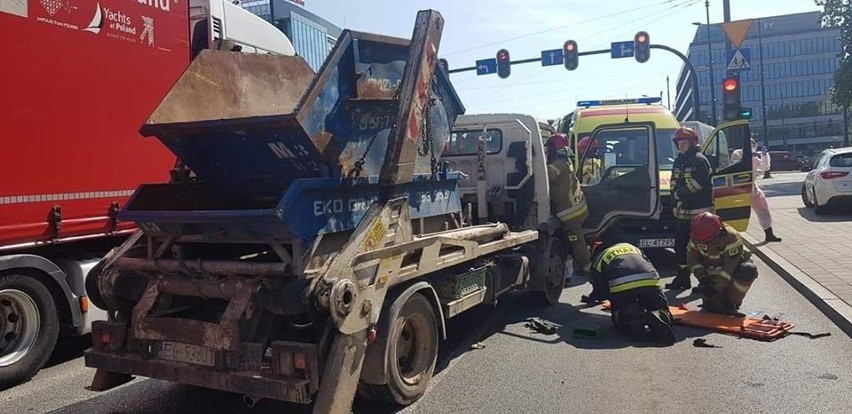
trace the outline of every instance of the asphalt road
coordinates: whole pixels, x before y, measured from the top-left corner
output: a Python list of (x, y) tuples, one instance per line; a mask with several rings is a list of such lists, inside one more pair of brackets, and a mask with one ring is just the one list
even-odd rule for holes
[[(852, 408), (852, 363), (852, 340), (763, 263), (758, 262), (760, 275), (744, 303), (745, 311), (761, 311), (794, 323), (797, 331), (816, 333), (829, 332), (832, 336), (815, 339), (792, 335), (769, 344), (681, 326), (675, 328), (680, 340), (670, 348), (631, 342), (611, 328), (608, 314), (597, 308), (580, 308), (579, 297), (590, 289), (579, 280), (564, 291), (560, 304), (546, 309), (534, 308), (524, 294), (510, 295), (496, 307), (481, 307), (450, 321), (448, 342), (443, 343), (436, 375), (426, 396), (401, 412), (419, 413), (586, 412), (809, 412), (850, 412)], [(139, 379), (109, 392), (98, 393), (85, 390), (94, 372), (83, 367), (82, 354), (86, 340), (64, 341), (49, 365), (30, 382), (0, 392), (0, 413), (111, 413), (310, 412), (304, 408), (265, 400), (252, 409), (243, 406), (241, 396), (153, 380)], [(554, 335), (535, 334), (524, 326), (527, 317), (539, 316), (564, 326)], [(603, 326), (607, 337), (597, 340), (572, 338), (573, 327)], [(651, 255), (664, 277), (674, 276), (673, 255), (667, 251)], [(357, 401), (354, 413), (395, 413), (398, 408)], [(684, 291), (677, 296), (670, 292), (670, 302), (697, 305), (697, 298)], [(692, 345), (697, 337), (722, 348), (697, 348)], [(471, 350), (474, 343), (484, 346)]]
[[(443, 347), (437, 374), (426, 397), (402, 412), (422, 413), (549, 412), (799, 412), (817, 409), (821, 412), (848, 412), (852, 404), (852, 366), (847, 361), (852, 352), (852, 340), (761, 262), (760, 275), (743, 307), (779, 316), (796, 324), (797, 330), (815, 333), (830, 332), (832, 336), (813, 340), (793, 335), (769, 344), (680, 326), (675, 329), (681, 340), (670, 349), (630, 342), (610, 327), (608, 315), (596, 308), (580, 309), (574, 306), (589, 285), (572, 286), (564, 291), (560, 304), (544, 310), (532, 307), (523, 293), (508, 297), (496, 308), (482, 308), (453, 323), (449, 333), (455, 338)], [(85, 345), (78, 341), (64, 344), (66, 352), (31, 381), (0, 393), (0, 411), (7, 413), (47, 412), (57, 410), (62, 413), (115, 413), (308, 412), (287, 404), (264, 401), (251, 410), (242, 405), (241, 396), (142, 378), (109, 392), (97, 393), (84, 389), (93, 376), (79, 357)], [(533, 333), (523, 325), (527, 317), (539, 316), (564, 326), (553, 336)], [(573, 327), (603, 326), (607, 336), (600, 340), (571, 338)], [(357, 413), (393, 412), (397, 409), (358, 401), (353, 411)], [(665, 253), (653, 257), (664, 273), (672, 275), (671, 254)], [(695, 348), (691, 342), (698, 337), (723, 348)], [(673, 302), (696, 301), (685, 292), (671, 298)], [(484, 348), (470, 349), (472, 343), (480, 343)]]

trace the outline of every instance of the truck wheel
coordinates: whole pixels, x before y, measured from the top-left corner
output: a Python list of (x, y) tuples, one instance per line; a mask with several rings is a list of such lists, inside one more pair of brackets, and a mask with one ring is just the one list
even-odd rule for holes
[(414, 293), (394, 315), (382, 315), (391, 318), (389, 328), (384, 335), (380, 332), (376, 341), (372, 345), (384, 350), (385, 360), (387, 365), (388, 383), (383, 385), (360, 384), (359, 392), (362, 397), (373, 400), (378, 400), (401, 405), (410, 405), (424, 394), (435, 369), (438, 349), (438, 325), (434, 309), (428, 299), (420, 293)]
[(561, 242), (557, 239), (553, 239), (551, 243), (549, 255), (544, 270), (545, 274), (537, 276), (545, 278), (545, 287), (543, 291), (539, 291), (533, 292), (538, 303), (544, 306), (549, 306), (558, 303), (559, 299), (564, 288), (565, 278), (564, 274), (565, 252)]
[(0, 389), (28, 380), (44, 366), (54, 349), (59, 334), (59, 323), (56, 307), (47, 288), (34, 278), (21, 275), (0, 276)]
[(103, 270), (104, 261), (102, 260), (95, 265), (88, 273), (85, 280), (85, 285), (86, 293), (91, 303), (102, 310), (108, 310), (108, 306), (104, 300), (98, 285), (99, 278)]

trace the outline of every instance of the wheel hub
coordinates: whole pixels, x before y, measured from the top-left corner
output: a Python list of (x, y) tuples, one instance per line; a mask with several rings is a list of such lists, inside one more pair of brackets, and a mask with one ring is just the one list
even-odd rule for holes
[(428, 328), (425, 318), (419, 315), (412, 315), (404, 324), (400, 331), (397, 343), (397, 360), (399, 372), (403, 381), (411, 385), (416, 385), (421, 376), (429, 367), (427, 348), (429, 344), (422, 344), (418, 342), (428, 337), (421, 331)]
[(0, 367), (9, 366), (16, 363), (22, 359), (35, 347), (40, 328), (40, 314), (37, 306), (31, 297), (18, 289), (5, 289), (0, 291)]

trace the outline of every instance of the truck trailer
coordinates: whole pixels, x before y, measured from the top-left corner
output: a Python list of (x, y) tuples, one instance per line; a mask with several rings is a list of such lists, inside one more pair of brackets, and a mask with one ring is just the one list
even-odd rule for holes
[(89, 332), (92, 319), (105, 319), (105, 313), (91, 304), (84, 289), (86, 275), (107, 251), (121, 243), (136, 228), (134, 223), (117, 219), (118, 213), (139, 184), (149, 182), (168, 182), (176, 157), (152, 139), (143, 139), (137, 130), (197, 54), (204, 49), (295, 55), (290, 41), (271, 24), (224, 0), (102, 2), (97, 0), (66, 1), (0, 0), (0, 36), (6, 39), (0, 73), (0, 85), (4, 98), (0, 115), (3, 150), (0, 154), (0, 388), (31, 378), (48, 360), (60, 335), (80, 335)]

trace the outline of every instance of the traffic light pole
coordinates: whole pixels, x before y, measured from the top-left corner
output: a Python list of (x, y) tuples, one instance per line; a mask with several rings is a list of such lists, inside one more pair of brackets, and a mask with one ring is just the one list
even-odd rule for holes
[[(692, 90), (693, 96), (693, 109), (692, 120), (699, 121), (699, 93), (697, 72), (687, 57), (677, 50), (664, 45), (651, 44), (649, 47), (652, 49), (659, 49), (667, 51), (674, 54), (682, 60), (689, 70), (690, 74), (690, 78), (693, 86)], [(592, 51), (578, 52), (577, 55), (582, 56), (602, 54), (607, 54), (611, 53), (611, 49), (601, 49)], [(510, 62), (511, 65), (531, 63), (539, 63), (543, 60), (540, 57), (520, 60)], [(476, 66), (459, 68), (447, 70), (451, 74), (477, 70)]]

